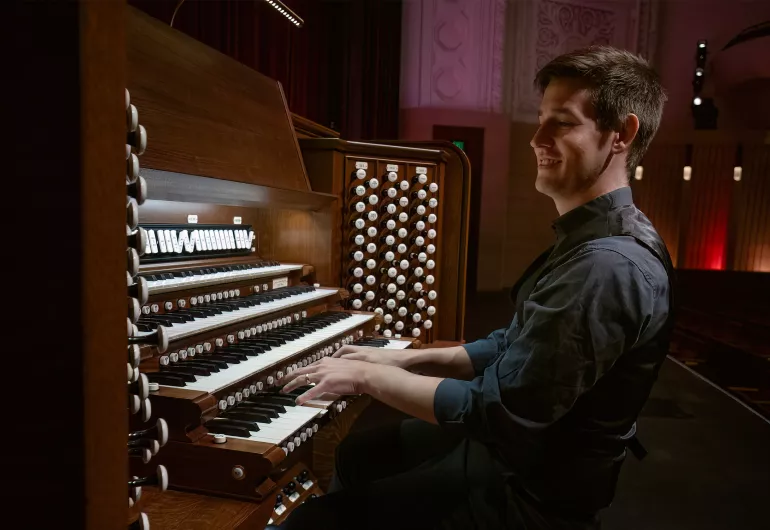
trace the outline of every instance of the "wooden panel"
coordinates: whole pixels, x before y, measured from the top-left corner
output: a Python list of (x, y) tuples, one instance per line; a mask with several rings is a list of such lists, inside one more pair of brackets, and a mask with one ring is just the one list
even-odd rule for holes
[[(125, 520), (127, 412), (126, 407), (125, 340), (125, 258), (126, 240), (119, 236), (125, 229), (125, 180), (119, 177), (125, 172), (125, 108), (124, 35), (121, 25), (124, 21), (125, 7), (122, 2), (85, 2), (81, 3), (81, 59), (80, 63), (82, 156), (79, 222), (65, 223), (71, 228), (80, 225), (81, 238), (80, 281), (83, 295), (79, 313), (83, 320), (78, 328), (82, 337), (82, 364), (68, 355), (67, 361), (83, 372), (85, 481), (86, 529), (120, 528), (119, 522)], [(53, 336), (58, 333), (48, 327)]]
[(144, 488), (139, 504), (140, 509), (150, 516), (151, 527), (163, 530), (207, 530), (256, 529), (265, 527), (272, 511), (271, 502), (256, 503), (239, 500), (214, 497), (178, 491), (168, 491), (161, 493), (155, 488)]
[(146, 169), (140, 173), (148, 181), (149, 196), (154, 199), (187, 202), (204, 202), (210, 204), (256, 207), (282, 207), (297, 210), (320, 210), (332, 206), (336, 200), (335, 195), (302, 191), (287, 190), (282, 188), (227, 181), (193, 175), (158, 170)]
[(288, 210), (267, 208), (251, 208), (236, 206), (225, 206), (207, 203), (148, 200), (140, 208), (140, 223), (186, 223), (188, 214), (196, 214), (200, 223), (227, 224), (232, 223), (234, 217), (240, 216), (244, 225), (252, 225), (256, 238), (254, 244), (256, 255), (262, 258), (290, 263), (311, 264), (315, 269), (315, 280), (323, 285), (334, 286), (339, 285), (338, 276), (332, 273), (339, 265), (338, 253), (332, 251), (333, 234), (331, 228), (332, 210), (329, 208), (319, 211)]
[(332, 129), (323, 126), (299, 115), (292, 113), (291, 116), (295, 132), (298, 138), (339, 138), (340, 134)]
[(125, 527), (127, 500), (125, 309), (125, 181), (120, 178), (125, 169), (125, 138), (123, 35), (124, 2), (17, 2), (8, 21), (14, 28), (13, 53), (24, 65), (15, 72), (9, 102), (14, 111), (12, 126), (17, 140), (9, 152), (13, 175), (5, 180), (14, 199), (5, 202), (8, 233), (54, 235), (46, 239), (43, 254), (14, 260), (6, 257), (5, 265), (18, 281), (7, 282), (6, 291), (15, 306), (4, 315), (4, 328), (14, 336), (32, 339), (36, 343), (31, 366), (37, 388), (51, 391), (29, 392), (29, 378), (8, 377), (5, 395), (15, 397), (34, 409), (56, 411), (43, 416), (20, 413), (16, 428), (25, 434), (23, 442), (15, 444), (9, 472), (19, 478), (7, 503), (22, 507), (18, 516), (37, 528), (69, 527), (90, 530), (117, 530)]
[(127, 31), (128, 85), (137, 107), (141, 109), (142, 121), (148, 132), (148, 148), (141, 160), (144, 167), (303, 191), (310, 189), (280, 84), (133, 8), (129, 8)]

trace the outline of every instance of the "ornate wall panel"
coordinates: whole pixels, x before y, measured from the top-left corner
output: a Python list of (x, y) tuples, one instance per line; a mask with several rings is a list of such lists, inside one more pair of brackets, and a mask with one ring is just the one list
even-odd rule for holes
[(508, 32), (512, 40), (511, 68), (513, 73), (510, 85), (513, 121), (536, 122), (540, 95), (532, 84), (537, 70), (558, 55), (583, 47), (595, 44), (607, 44), (630, 50), (640, 54), (649, 60), (654, 61), (658, 13), (657, 0), (521, 0), (511, 4), (513, 12), (509, 20)]

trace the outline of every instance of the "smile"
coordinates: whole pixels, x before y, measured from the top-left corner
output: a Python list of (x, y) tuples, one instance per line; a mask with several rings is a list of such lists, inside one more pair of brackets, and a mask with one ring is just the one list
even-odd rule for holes
[(545, 158), (542, 158), (538, 159), (538, 167), (549, 167), (554, 166), (561, 162), (560, 160)]

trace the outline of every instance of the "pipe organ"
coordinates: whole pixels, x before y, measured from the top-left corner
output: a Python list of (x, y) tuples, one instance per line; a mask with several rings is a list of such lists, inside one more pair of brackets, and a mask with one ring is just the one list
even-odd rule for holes
[[(439, 340), (462, 341), (469, 171), (463, 154), (448, 144), (361, 143), (332, 138), (298, 138), (279, 84), (130, 8), (127, 35), (127, 214), (129, 450), (129, 529), (259, 528), (283, 521), (301, 503), (321, 494), (330, 477), (330, 451), (369, 402), (366, 396), (323, 395), (298, 407), (294, 401), (303, 388), (288, 395), (279, 392), (285, 375), (329, 356), (346, 343), (404, 350)], [(237, 522), (222, 519), (233, 510), (239, 513)], [(183, 512), (172, 508), (182, 504), (195, 507)]]

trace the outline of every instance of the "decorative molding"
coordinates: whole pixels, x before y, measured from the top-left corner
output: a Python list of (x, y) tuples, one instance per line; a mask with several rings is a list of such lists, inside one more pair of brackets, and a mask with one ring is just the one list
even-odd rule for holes
[(503, 80), (506, 11), (509, 2), (505, 0), (405, 0), (402, 23), (402, 67), (401, 108), (420, 107), (446, 107), (501, 112), (504, 89)]
[(506, 65), (504, 59), (505, 55), (506, 25), (506, 10), (507, 4), (506, 0), (495, 0), (494, 9), (493, 28), (492, 51), (492, 81), (490, 93), (490, 110), (500, 113), (503, 109), (503, 80), (504, 76), (503, 71)]
[(576, 49), (594, 44), (607, 44), (630, 50), (653, 61), (657, 34), (658, 0), (524, 0), (515, 3), (515, 12), (508, 30), (515, 38), (512, 58), (514, 74), (512, 78), (512, 120), (522, 122), (536, 123), (540, 96), (533, 84), (534, 77), (539, 69), (556, 56)]

